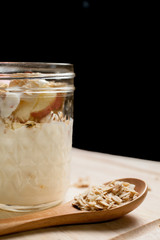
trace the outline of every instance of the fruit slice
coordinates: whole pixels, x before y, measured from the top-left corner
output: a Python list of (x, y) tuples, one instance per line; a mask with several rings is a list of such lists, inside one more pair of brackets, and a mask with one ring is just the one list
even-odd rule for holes
[(21, 99), (21, 100), (17, 108), (12, 114), (15, 120), (16, 119), (18, 121), (23, 123), (29, 120), (30, 118), (30, 113), (32, 112), (32, 108), (33, 110), (35, 103), (36, 105), (37, 99), (35, 98), (33, 98), (32, 101), (26, 101)]
[(12, 113), (17, 107), (19, 105), (20, 99), (19, 95), (15, 93), (5, 92), (0, 92), (0, 114), (2, 118), (9, 117)]
[(45, 94), (44, 94), (38, 98), (38, 100), (31, 113), (31, 117), (33, 117), (35, 119), (39, 120), (45, 117), (46, 116), (52, 111), (56, 112), (61, 110), (64, 101), (64, 97), (60, 94), (54, 95), (56, 96)]
[(56, 112), (61, 110), (64, 100), (64, 95), (60, 94), (61, 93), (55, 94), (47, 93), (43, 93), (41, 94), (35, 95), (31, 97), (22, 98), (18, 106), (14, 112), (12, 114), (15, 120), (16, 119), (18, 121), (23, 123), (29, 120), (40, 120), (46, 116), (52, 111)]

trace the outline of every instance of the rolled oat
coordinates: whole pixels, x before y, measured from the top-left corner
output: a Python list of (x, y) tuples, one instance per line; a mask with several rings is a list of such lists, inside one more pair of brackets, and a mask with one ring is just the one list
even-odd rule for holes
[(127, 182), (121, 181), (112, 181), (110, 183), (98, 186), (93, 186), (83, 193), (77, 196), (76, 195), (72, 204), (75, 207), (82, 210), (88, 210), (86, 211), (95, 210), (112, 209), (122, 205), (133, 200), (138, 197), (138, 192), (135, 191), (135, 185)]

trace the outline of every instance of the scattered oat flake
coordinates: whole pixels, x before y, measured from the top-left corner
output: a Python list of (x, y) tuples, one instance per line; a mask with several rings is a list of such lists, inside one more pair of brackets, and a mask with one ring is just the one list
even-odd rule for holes
[(133, 200), (138, 197), (139, 193), (135, 191), (135, 185), (131, 184), (127, 182), (119, 181), (112, 181), (110, 183), (98, 186), (93, 186), (83, 193), (77, 196), (76, 195), (72, 204), (75, 207), (81, 210), (85, 210), (90, 211), (95, 210), (112, 209), (122, 205)]
[(84, 177), (82, 178), (83, 177), (79, 178), (77, 182), (75, 182), (72, 186), (76, 187), (77, 188), (85, 188), (89, 187), (90, 184), (89, 177)]

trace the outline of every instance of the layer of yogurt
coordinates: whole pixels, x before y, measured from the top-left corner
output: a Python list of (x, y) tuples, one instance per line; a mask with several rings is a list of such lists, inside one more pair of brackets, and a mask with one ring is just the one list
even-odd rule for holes
[(6, 129), (3, 122), (0, 120), (0, 166), (1, 164), (0, 173), (0, 203), (15, 205), (34, 205), (58, 201), (62, 200), (69, 184), (69, 170), (71, 154), (72, 140), (72, 119), (66, 123), (64, 122), (53, 121), (52, 123), (40, 123), (30, 127), (23, 125), (15, 129)]

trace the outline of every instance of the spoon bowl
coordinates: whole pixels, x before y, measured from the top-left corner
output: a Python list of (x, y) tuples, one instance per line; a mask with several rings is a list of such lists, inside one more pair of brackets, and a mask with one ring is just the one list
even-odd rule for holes
[(142, 203), (146, 196), (148, 188), (146, 183), (143, 180), (135, 178), (124, 178), (122, 179), (118, 179), (118, 181), (124, 181), (135, 185), (135, 189), (139, 194), (137, 198), (118, 207), (111, 209), (107, 209), (95, 211), (80, 210), (72, 206), (73, 200), (66, 203), (60, 205), (56, 207), (37, 212), (32, 213), (8, 219), (4, 219), (0, 220), (0, 235), (4, 235), (12, 233), (30, 230), (46, 227), (63, 225), (76, 224), (89, 223), (102, 222), (110, 220), (119, 218), (128, 213), (132, 211), (136, 208)]

